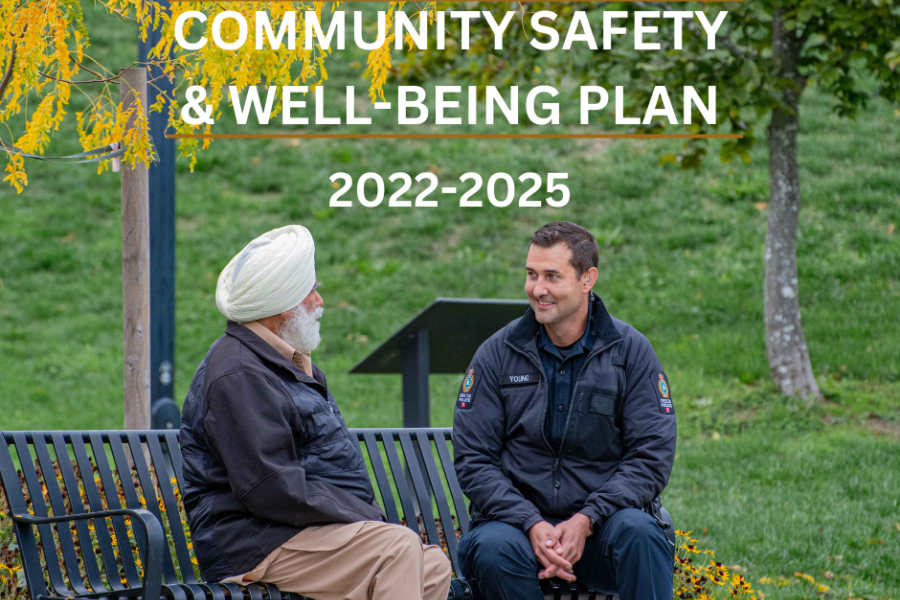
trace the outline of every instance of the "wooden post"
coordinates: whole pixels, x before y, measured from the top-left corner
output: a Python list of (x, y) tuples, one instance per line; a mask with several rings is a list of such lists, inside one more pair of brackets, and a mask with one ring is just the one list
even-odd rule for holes
[[(140, 163), (132, 168), (122, 162), (122, 196), (123, 326), (124, 386), (124, 429), (150, 429), (150, 262), (149, 217), (149, 181), (148, 168)], [(145, 114), (147, 110), (147, 72), (142, 66), (120, 70), (120, 98), (125, 111), (135, 105), (135, 97), (140, 98)], [(128, 128), (134, 127), (134, 117), (128, 121)]]

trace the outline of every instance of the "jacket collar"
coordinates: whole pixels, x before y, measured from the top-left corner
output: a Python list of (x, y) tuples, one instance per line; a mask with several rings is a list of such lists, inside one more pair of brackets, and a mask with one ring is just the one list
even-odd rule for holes
[(324, 374), (316, 365), (312, 365), (313, 377), (309, 376), (285, 357), (272, 346), (247, 327), (239, 323), (229, 320), (226, 326), (225, 334), (238, 340), (271, 366), (280, 368), (288, 373), (298, 381), (313, 385), (326, 386)]
[[(589, 314), (597, 335), (597, 339), (600, 343), (595, 345), (596, 350), (602, 348), (622, 338), (600, 297), (591, 292), (590, 297), (591, 305)], [(529, 343), (536, 343), (536, 339), (540, 332), (540, 325), (537, 321), (533, 310), (529, 307), (525, 314), (507, 336), (506, 341), (514, 347), (524, 351)]]

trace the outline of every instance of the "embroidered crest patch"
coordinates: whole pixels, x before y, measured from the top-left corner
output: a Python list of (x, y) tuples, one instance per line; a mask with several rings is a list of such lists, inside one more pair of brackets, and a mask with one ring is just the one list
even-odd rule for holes
[(464, 379), (461, 385), (456, 406), (459, 409), (471, 409), (473, 402), (473, 392), (479, 378), (480, 372), (475, 365), (471, 365), (467, 371)]
[(469, 393), (474, 385), (474, 369), (469, 369), (469, 370), (464, 380), (463, 385), (463, 393)]
[(661, 371), (651, 372), (650, 378), (659, 403), (660, 412), (664, 414), (670, 414), (675, 415), (674, 406), (672, 402), (670, 388), (665, 374)]

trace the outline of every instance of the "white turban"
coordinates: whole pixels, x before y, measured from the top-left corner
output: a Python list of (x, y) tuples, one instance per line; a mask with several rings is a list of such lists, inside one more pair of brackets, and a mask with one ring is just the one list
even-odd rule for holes
[(314, 256), (316, 247), (310, 233), (304, 226), (290, 225), (267, 232), (251, 242), (229, 262), (219, 276), (216, 292), (216, 303), (219, 310), (227, 319), (242, 323), (257, 320), (285, 312), (297, 306), (312, 290), (316, 281)]

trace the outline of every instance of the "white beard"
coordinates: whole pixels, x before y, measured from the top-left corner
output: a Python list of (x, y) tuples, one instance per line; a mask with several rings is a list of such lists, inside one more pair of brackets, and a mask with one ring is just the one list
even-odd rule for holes
[(301, 305), (294, 309), (293, 313), (281, 328), (280, 337), (296, 350), (302, 353), (310, 353), (317, 348), (321, 341), (319, 320), (324, 312), (324, 307), (319, 307), (309, 312)]

